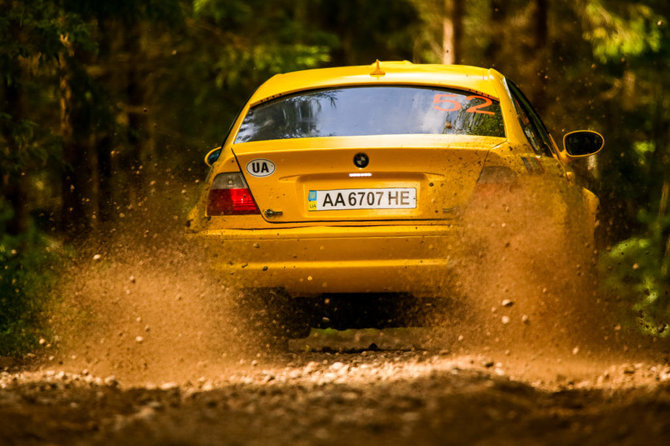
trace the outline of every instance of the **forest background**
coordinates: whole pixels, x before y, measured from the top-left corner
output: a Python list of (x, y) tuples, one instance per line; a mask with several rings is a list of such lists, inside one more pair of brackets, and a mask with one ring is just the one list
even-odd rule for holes
[(132, 213), (162, 202), (165, 225), (179, 225), (207, 170), (201, 157), (221, 142), (236, 114), (257, 86), (275, 73), (318, 67), (365, 64), (379, 60), (408, 60), (419, 63), (456, 63), (496, 68), (515, 81), (530, 97), (557, 140), (567, 131), (586, 128), (600, 131), (606, 138), (606, 148), (589, 168), (589, 180), (602, 202), (601, 225), (607, 229), (607, 246), (601, 260), (607, 284), (616, 287), (619, 299), (625, 302), (635, 325), (650, 335), (667, 337), (670, 318), (670, 213), (668, 209), (670, 173), (670, 75), (669, 1), (661, 0), (193, 0), (0, 0), (0, 322), (0, 355), (20, 355), (37, 348), (47, 288), (65, 260), (77, 256), (77, 242), (92, 236), (103, 238)]

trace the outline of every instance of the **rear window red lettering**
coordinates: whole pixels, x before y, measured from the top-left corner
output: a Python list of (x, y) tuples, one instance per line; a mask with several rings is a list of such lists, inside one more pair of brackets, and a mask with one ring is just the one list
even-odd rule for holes
[(494, 112), (481, 109), (488, 107), (493, 104), (492, 100), (483, 96), (473, 95), (467, 97), (466, 100), (480, 99), (484, 101), (483, 103), (473, 106), (467, 109), (466, 112), (475, 113), (480, 113), (485, 114), (494, 115)]
[(460, 103), (455, 100), (449, 98), (458, 98), (458, 95), (454, 94), (435, 94), (433, 102), (435, 104), (441, 104), (446, 103), (451, 104), (451, 107), (445, 108), (440, 105), (433, 105), (433, 109), (434, 108), (441, 111), (448, 112), (460, 110), (462, 108)]

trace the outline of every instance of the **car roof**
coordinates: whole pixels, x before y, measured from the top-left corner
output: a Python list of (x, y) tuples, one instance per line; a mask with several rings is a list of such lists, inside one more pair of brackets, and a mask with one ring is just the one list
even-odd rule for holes
[(486, 95), (497, 99), (499, 94), (495, 83), (503, 77), (496, 70), (462, 65), (414, 64), (408, 61), (377, 61), (370, 65), (349, 66), (306, 70), (275, 75), (259, 87), (250, 100), (250, 106), (284, 95), (299, 91), (339, 86), (397, 84), (422, 85), (428, 85), (458, 88)]

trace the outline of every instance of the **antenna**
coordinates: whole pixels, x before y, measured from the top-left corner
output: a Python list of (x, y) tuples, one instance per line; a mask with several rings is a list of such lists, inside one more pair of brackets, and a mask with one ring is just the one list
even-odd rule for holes
[(377, 59), (375, 63), (376, 65), (374, 69), (370, 74), (372, 76), (384, 76), (386, 73), (382, 70), (380, 65), (380, 61)]

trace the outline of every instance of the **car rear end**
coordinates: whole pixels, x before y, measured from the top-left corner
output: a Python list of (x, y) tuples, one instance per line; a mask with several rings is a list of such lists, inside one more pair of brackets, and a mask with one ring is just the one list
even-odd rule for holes
[(207, 179), (207, 187), (189, 220), (191, 230), (208, 245), (215, 269), (230, 278), (232, 285), (245, 288), (281, 288), (294, 296), (351, 293), (378, 293), (439, 294), (450, 287), (450, 270), (458, 248), (459, 212), (477, 192), (500, 180), (485, 164), (490, 151), (507, 144), (503, 114), (498, 97), (499, 83), (485, 70), (468, 73), (430, 71), (419, 76), (405, 64), (387, 64), (376, 74), (364, 72), (368, 67), (349, 67), (348, 71), (320, 70), (310, 76), (304, 72), (259, 89), (238, 119)]

